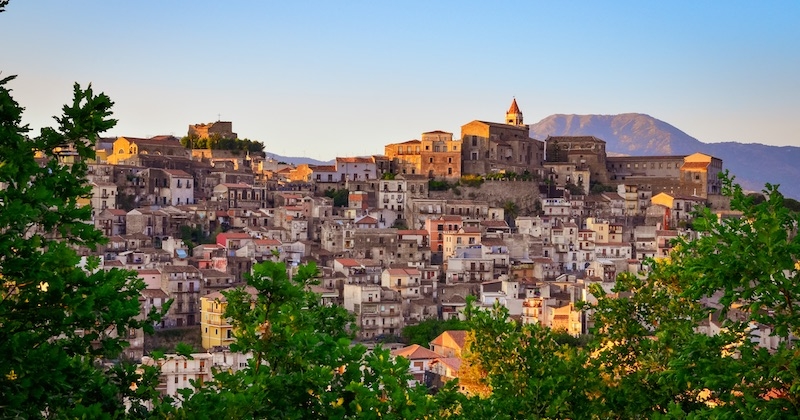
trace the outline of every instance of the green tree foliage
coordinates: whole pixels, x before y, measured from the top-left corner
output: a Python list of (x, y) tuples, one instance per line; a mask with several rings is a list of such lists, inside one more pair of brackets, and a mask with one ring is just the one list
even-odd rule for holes
[(591, 182), (590, 185), (590, 193), (595, 194), (599, 194), (605, 192), (612, 192), (616, 191), (616, 187), (612, 185), (607, 185), (597, 182)]
[(476, 188), (480, 188), (484, 182), (484, 178), (479, 175), (465, 175), (461, 177), (460, 183), (465, 186)]
[(443, 180), (430, 179), (428, 182), (429, 191), (446, 191), (456, 186)]
[(524, 325), (509, 318), (507, 309), (499, 305), (488, 311), (476, 311), (470, 302), (467, 311), (472, 332), (468, 335), (467, 350), (460, 371), (466, 375), (465, 385), (469, 396), (452, 396), (458, 402), (458, 406), (449, 417), (468, 419), (518, 419), (563, 418), (581, 419), (598, 418), (591, 409), (599, 382), (596, 373), (585, 369), (588, 359), (588, 352), (557, 343), (555, 334), (548, 328), (533, 324)]
[(215, 381), (204, 384), (195, 395), (187, 392), (182, 411), (177, 415), (195, 418), (273, 418), (290, 419), (373, 418), (407, 419), (416, 418), (438, 418), (439, 403), (422, 387), (409, 387), (409, 363), (403, 358), (393, 359), (386, 350), (378, 349), (369, 354), (363, 346), (350, 344), (353, 317), (342, 308), (320, 305), (320, 296), (307, 291), (307, 287), (315, 282), (317, 271), (314, 265), (301, 265), (292, 279), (288, 277), (285, 264), (265, 262), (255, 266), (253, 275), (247, 280), (252, 291), (241, 288), (225, 293), (228, 304), (224, 315), (230, 319), (235, 330), (236, 341), (231, 350), (252, 353), (254, 357), (247, 368), (234, 373), (216, 372)]
[(394, 228), (400, 230), (405, 230), (409, 229), (405, 219), (399, 219), (399, 218), (394, 221), (392, 228)]
[(404, 327), (401, 333), (403, 339), (408, 345), (417, 344), (423, 346), (428, 347), (430, 342), (445, 331), (452, 330), (467, 330), (467, 324), (459, 319), (451, 319), (444, 321), (436, 319), (428, 319), (417, 324)]
[(570, 182), (565, 185), (565, 188), (573, 195), (583, 195), (584, 193), (583, 188), (571, 182)]
[[(88, 197), (91, 191), (86, 181), (87, 160), (94, 157), (93, 146), (98, 134), (112, 128), (117, 121), (110, 118), (112, 102), (105, 94), (95, 95), (91, 87), (84, 89), (75, 84), (73, 103), (64, 106), (56, 128), (44, 128), (38, 137), (28, 138), (29, 128), (21, 123), (22, 109), (12, 97), (7, 85), (15, 77), (0, 79), (0, 184), (0, 284), (0, 406), (1, 416), (28, 418), (45, 416), (70, 418), (115, 416), (124, 412), (123, 399), (129, 399), (136, 410), (141, 408), (140, 401), (152, 397), (147, 386), (132, 391), (130, 384), (142, 380), (132, 366), (123, 363), (106, 370), (99, 366), (100, 357), (109, 360), (116, 359), (127, 344), (123, 339), (130, 330), (142, 328), (151, 332), (156, 315), (140, 321), (139, 291), (146, 286), (132, 271), (98, 270), (99, 260), (89, 258), (83, 268), (75, 247), (93, 248), (104, 239), (90, 222), (91, 208), (78, 205), (78, 199)], [(60, 164), (55, 150), (66, 144), (74, 145), (79, 161), (71, 166)], [(35, 158), (37, 151), (45, 157), (46, 163), (40, 165)], [(155, 380), (154, 372), (147, 372), (149, 380)]]
[[(589, 288), (598, 301), (585, 307), (594, 326), (588, 344), (575, 346), (564, 342), (562, 333), (509, 320), (507, 311), (499, 306), (488, 312), (468, 309), (470, 329), (461, 385), (474, 392), (469, 396), (452, 395), (458, 407), (446, 413), (452, 418), (799, 418), (800, 354), (793, 341), (800, 333), (800, 284), (795, 280), (800, 267), (800, 240), (797, 235), (798, 215), (787, 209), (776, 187), (768, 185), (765, 191), (766, 200), (756, 202), (726, 177), (723, 190), (732, 197), (731, 208), (743, 212), (742, 219), (719, 219), (706, 208), (696, 216), (694, 226), (699, 232), (697, 240), (680, 239), (669, 259), (651, 260), (646, 273), (620, 275), (611, 294), (597, 283)], [(773, 336), (761, 338), (780, 343), (771, 349), (761, 346), (753, 328), (770, 328)], [(720, 329), (715, 335), (706, 332), (712, 325)]]
[[(180, 228), (180, 237), (186, 245), (191, 253), (197, 245), (202, 244), (214, 243), (214, 239), (218, 232), (211, 233), (212, 235), (206, 235), (201, 226), (196, 226), (182, 225)], [(213, 234), (214, 238), (212, 238)]]
[[(720, 220), (706, 208), (698, 214), (693, 225), (700, 235), (696, 240), (680, 240), (670, 259), (651, 263), (651, 270), (647, 278), (628, 275), (619, 278), (616, 288), (617, 296), (606, 295), (598, 286), (592, 289), (599, 301), (594, 307), (597, 339), (593, 344), (595, 355), (592, 365), (605, 379), (602, 393), (605, 402), (601, 412), (608, 417), (696, 416), (700, 418), (796, 418), (800, 415), (798, 351), (791, 341), (800, 331), (800, 286), (796, 281), (800, 244), (797, 234), (798, 215), (786, 209), (776, 187), (768, 185), (765, 191), (767, 199), (757, 204), (729, 179), (724, 178), (724, 192), (732, 198), (731, 208), (743, 212), (743, 218)], [(751, 334), (756, 326), (771, 328), (773, 337), (781, 343), (772, 352), (761, 346)], [(718, 334), (710, 336), (696, 329), (711, 321), (721, 328)], [(701, 305), (704, 300), (714, 304)]]
[(334, 189), (330, 188), (325, 191), (325, 196), (331, 198), (333, 201), (333, 207), (347, 207), (349, 202), (349, 190), (345, 188), (339, 189)]
[(180, 141), (183, 146), (188, 148), (199, 149), (228, 150), (234, 152), (240, 152), (263, 153), (264, 146), (261, 142), (248, 139), (243, 139), (225, 138), (218, 135), (213, 135), (208, 138), (201, 138), (195, 135), (183, 137)]
[(509, 200), (503, 203), (504, 215), (504, 219), (509, 226), (515, 227), (516, 221), (517, 216), (519, 216), (519, 207), (515, 201)]

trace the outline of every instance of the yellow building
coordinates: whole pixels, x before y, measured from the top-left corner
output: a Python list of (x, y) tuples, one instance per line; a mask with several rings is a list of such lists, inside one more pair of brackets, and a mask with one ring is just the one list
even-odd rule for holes
[[(208, 349), (219, 346), (228, 346), (235, 341), (233, 328), (228, 321), (223, 315), (227, 305), (226, 297), (220, 292), (214, 292), (200, 298), (201, 304), (201, 338), (203, 348)], [(244, 289), (254, 297), (257, 293), (256, 289), (248, 286)]]
[(467, 227), (462, 227), (456, 231), (445, 231), (443, 234), (443, 256), (446, 259), (455, 255), (456, 248), (461, 247), (465, 247), (471, 245), (477, 245), (481, 243), (481, 232), (479, 228)]

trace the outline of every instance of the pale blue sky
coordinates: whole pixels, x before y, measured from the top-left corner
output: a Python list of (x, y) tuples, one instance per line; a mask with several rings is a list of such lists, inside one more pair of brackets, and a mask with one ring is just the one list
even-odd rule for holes
[(644, 1), (396, 2), (338, 1), (204, 1), (12, 0), (0, 19), (0, 72), (20, 75), (11, 85), (16, 99), (27, 109), (23, 119), (38, 131), (70, 97), (72, 82), (89, 83), (115, 100), (114, 112), (120, 123), (107, 136), (185, 135), (189, 124), (229, 119), (240, 136), (262, 141), (270, 153), (328, 159), (338, 156), (380, 154), (385, 144), (418, 138), (421, 132), (440, 129), (460, 135), (460, 126), (475, 119), (501, 122), (514, 95), (529, 124), (555, 113), (595, 114), (646, 113), (667, 122), (704, 142), (736, 141), (800, 146), (799, 130), (794, 125), (800, 115), (800, 1)]

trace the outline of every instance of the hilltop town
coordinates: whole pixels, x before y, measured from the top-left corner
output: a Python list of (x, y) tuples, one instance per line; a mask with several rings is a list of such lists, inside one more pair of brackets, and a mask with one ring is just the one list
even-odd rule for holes
[[(199, 331), (204, 350), (225, 349), (236, 337), (223, 315), (224, 290), (244, 284), (254, 265), (263, 261), (285, 262), (290, 271), (311, 261), (320, 269), (320, 284), (314, 288), (325, 304), (342, 306), (355, 315), (359, 341), (392, 341), (405, 327), (430, 319), (463, 319), (468, 297), (473, 295), (479, 307), (505, 306), (511, 316), (523, 323), (537, 323), (578, 336), (588, 333), (593, 318), (575, 304), (592, 299), (588, 286), (598, 284), (610, 292), (620, 272), (640, 273), (649, 258), (668, 256), (673, 238), (690, 233), (693, 208), (706, 205), (723, 217), (729, 215), (718, 176), (723, 170), (722, 160), (701, 153), (679, 156), (620, 157), (607, 155), (604, 140), (592, 136), (531, 138), (515, 99), (500, 123), (472, 120), (461, 127), (460, 139), (447, 131), (426, 131), (416, 140), (386, 144), (382, 155), (337, 157), (332, 165), (290, 165), (247, 150), (194, 148), (197, 139), (238, 139), (231, 122), (190, 125), (185, 141), (172, 136), (105, 138), (96, 144), (96, 160), (88, 164), (93, 224), (109, 239), (100, 249), (82, 253), (100, 255), (103, 269), (122, 268), (136, 271), (147, 285), (141, 296), (143, 314), (173, 299), (173, 303), (157, 328)], [(140, 361), (146, 353), (147, 338), (140, 332), (130, 334), (126, 357)], [(184, 372), (177, 371), (169, 392), (189, 385)], [(75, 155), (66, 146), (58, 156), (67, 164)], [(414, 353), (418, 349), (400, 350), (398, 354)]]

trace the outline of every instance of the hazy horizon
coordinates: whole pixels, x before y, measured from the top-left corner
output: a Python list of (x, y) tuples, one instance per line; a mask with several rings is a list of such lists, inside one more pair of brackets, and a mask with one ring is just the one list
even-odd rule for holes
[(441, 130), (460, 135), (460, 126), (475, 119), (501, 122), (514, 96), (530, 125), (552, 114), (600, 114), (643, 113), (668, 123), (705, 143), (733, 141), (777, 145), (800, 145), (793, 123), (800, 110), (800, 58), (795, 41), (800, 38), (800, 3), (597, 2), (515, 2), (503, 5), (474, 2), (411, 2), (396, 4), (305, 2), (210, 2), (206, 1), (78, 2), (12, 0), (0, 17), (0, 37), (4, 38), (2, 76), (19, 75), (10, 85), (16, 100), (26, 109), (22, 119), (35, 130), (53, 123), (51, 119), (70, 98), (74, 81), (106, 93), (115, 101), (114, 114), (120, 124), (105, 135), (144, 137), (163, 134), (185, 135), (189, 124), (231, 120), (239, 137), (262, 141), (268, 153), (328, 160), (336, 156), (381, 154), (385, 144), (418, 138), (421, 132)]

